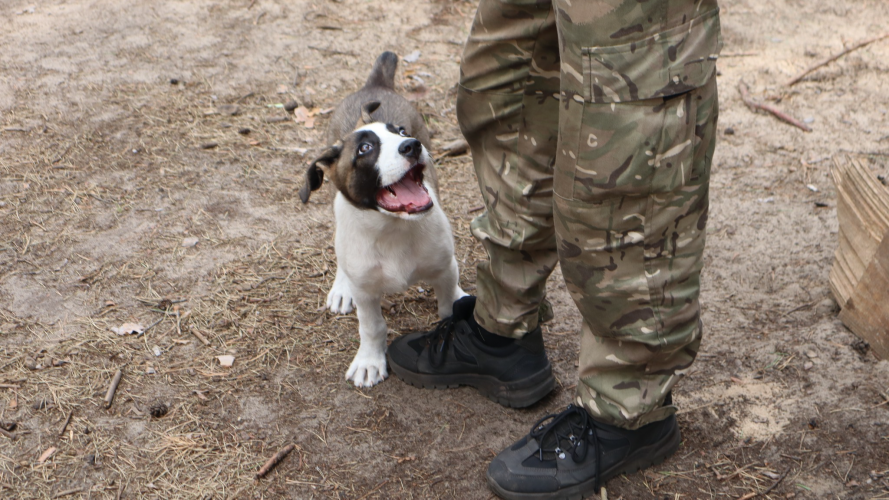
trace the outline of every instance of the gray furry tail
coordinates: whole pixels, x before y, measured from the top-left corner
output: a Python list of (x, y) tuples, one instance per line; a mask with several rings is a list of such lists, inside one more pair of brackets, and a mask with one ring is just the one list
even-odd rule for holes
[(381, 54), (377, 59), (369, 76), (364, 87), (382, 87), (394, 90), (394, 82), (396, 69), (398, 61), (398, 57), (394, 52), (386, 51)]

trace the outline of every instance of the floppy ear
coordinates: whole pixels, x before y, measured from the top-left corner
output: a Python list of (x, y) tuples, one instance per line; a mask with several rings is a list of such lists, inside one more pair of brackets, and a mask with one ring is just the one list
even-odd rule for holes
[(308, 202), (312, 191), (319, 189), (322, 185), (324, 176), (324, 170), (338, 159), (342, 151), (342, 141), (337, 143), (325, 149), (310, 165), (307, 169), (305, 175), (305, 183), (299, 191), (299, 195), (301, 200), (304, 204)]
[(376, 101), (372, 101), (362, 105), (361, 113), (361, 117), (363, 124), (369, 124), (374, 122), (371, 116), (372, 113), (377, 110), (380, 106), (380, 102)]

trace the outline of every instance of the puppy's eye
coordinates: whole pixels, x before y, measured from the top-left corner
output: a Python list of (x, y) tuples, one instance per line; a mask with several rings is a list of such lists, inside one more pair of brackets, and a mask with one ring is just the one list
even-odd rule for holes
[(400, 136), (405, 137), (409, 137), (409, 135), (405, 129), (404, 127), (400, 127), (398, 130)]
[(362, 155), (366, 154), (372, 150), (374, 148), (368, 143), (361, 143), (358, 148), (358, 155)]

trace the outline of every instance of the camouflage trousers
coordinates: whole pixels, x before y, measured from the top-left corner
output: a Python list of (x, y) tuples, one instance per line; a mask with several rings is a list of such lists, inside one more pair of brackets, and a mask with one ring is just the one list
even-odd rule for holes
[(707, 214), (710, 167), (715, 145), (717, 102), (715, 61), (721, 45), (717, 0), (480, 0), (462, 61), (457, 106), (460, 128), (469, 142), (486, 211), (472, 222), (472, 230), (490, 257), (478, 265), (476, 320), (491, 332), (518, 338), (537, 327), (546, 304), (544, 284), (558, 262), (568, 289), (583, 318), (577, 399), (598, 420), (631, 429), (668, 417), (676, 407), (663, 405), (667, 393), (693, 362), (701, 340), (699, 293)]

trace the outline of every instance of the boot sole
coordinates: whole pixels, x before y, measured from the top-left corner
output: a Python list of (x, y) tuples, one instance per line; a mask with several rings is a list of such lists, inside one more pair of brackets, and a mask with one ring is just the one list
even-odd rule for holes
[[(600, 487), (605, 485), (608, 480), (622, 474), (631, 474), (647, 468), (661, 464), (678, 450), (681, 442), (681, 434), (677, 424), (670, 433), (658, 442), (638, 450), (625, 461), (602, 473), (602, 477), (599, 481)], [(596, 478), (554, 492), (538, 493), (522, 493), (505, 490), (496, 483), (490, 476), (486, 475), (489, 487), (500, 497), (507, 500), (550, 500), (554, 499), (567, 500), (581, 500), (599, 493), (596, 489)]]
[(461, 386), (471, 386), (491, 400), (506, 407), (515, 408), (523, 408), (531, 405), (539, 401), (553, 390), (555, 386), (555, 380), (549, 362), (545, 368), (530, 376), (520, 380), (508, 382), (502, 381), (492, 376), (473, 374), (459, 374), (445, 375), (416, 373), (399, 366), (392, 362), (387, 353), (388, 366), (397, 377), (406, 383), (415, 387), (429, 389), (440, 389), (455, 388)]

